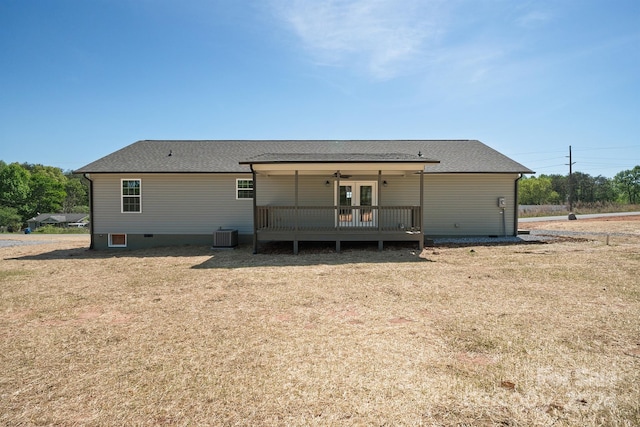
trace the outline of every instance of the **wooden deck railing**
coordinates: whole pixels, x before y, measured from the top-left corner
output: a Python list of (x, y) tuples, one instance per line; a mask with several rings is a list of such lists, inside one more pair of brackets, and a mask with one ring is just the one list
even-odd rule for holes
[(359, 231), (408, 231), (421, 232), (420, 206), (339, 206), (258, 206), (256, 214), (256, 225), (258, 231), (336, 231), (345, 230), (350, 232)]

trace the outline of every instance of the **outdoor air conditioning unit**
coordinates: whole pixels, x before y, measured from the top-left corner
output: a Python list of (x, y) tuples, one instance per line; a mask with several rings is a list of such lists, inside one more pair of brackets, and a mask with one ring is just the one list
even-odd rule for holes
[(238, 231), (234, 229), (223, 229), (221, 228), (213, 232), (213, 247), (228, 248), (237, 246), (238, 238)]

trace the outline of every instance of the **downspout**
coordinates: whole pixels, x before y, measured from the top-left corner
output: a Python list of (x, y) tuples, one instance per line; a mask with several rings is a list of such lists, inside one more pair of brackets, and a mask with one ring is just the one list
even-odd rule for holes
[[(518, 178), (515, 180), (514, 189), (514, 232), (513, 236), (517, 236), (518, 234), (518, 227), (519, 213), (518, 190), (518, 181), (522, 178), (523, 174), (520, 174)], [(506, 235), (506, 230), (505, 233)]]
[(336, 227), (339, 232), (340, 228), (340, 183), (341, 175), (339, 169), (336, 173), (336, 184), (337, 188), (336, 195), (336, 204), (335, 202), (336, 208)]
[(336, 226), (336, 252), (339, 253), (340, 251), (340, 246), (341, 244), (340, 237), (340, 183), (341, 175), (339, 169), (336, 173), (336, 185), (335, 204)]
[(94, 233), (94, 219), (95, 221), (94, 212), (94, 197), (93, 193), (94, 189), (93, 184), (93, 180), (89, 178), (89, 174), (83, 173), (84, 178), (88, 180), (90, 184), (89, 192), (90, 212), (90, 244), (89, 249), (93, 250), (95, 248)]
[(424, 247), (424, 232), (425, 228), (424, 219), (424, 165), (420, 171), (420, 208), (419, 219), (420, 233), (419, 248), (421, 251)]
[(253, 164), (250, 164), (250, 168), (252, 173), (253, 187), (253, 247), (253, 253), (254, 255), (258, 253), (258, 248), (257, 227), (257, 190), (256, 192), (257, 186), (257, 181), (256, 179), (257, 175), (253, 167)]
[(295, 208), (294, 207), (295, 213), (295, 232), (297, 236), (299, 225), (299, 217), (298, 219), (299, 212), (298, 208), (299, 202), (299, 171), (295, 169), (294, 180), (294, 188), (295, 194), (294, 198)]
[(378, 176), (377, 193), (378, 191), (377, 198), (377, 203), (378, 207), (376, 213), (375, 212), (376, 218), (376, 222), (378, 226), (378, 233), (382, 232), (381, 231), (381, 223), (380, 219), (381, 215), (382, 197), (382, 171), (378, 169)]
[(299, 171), (295, 169), (294, 178), (294, 190), (295, 194), (294, 199), (294, 230), (293, 251), (296, 256), (299, 251), (298, 233), (299, 225), (299, 217), (298, 219), (299, 211), (298, 207), (299, 199), (299, 194), (298, 196), (299, 188)]

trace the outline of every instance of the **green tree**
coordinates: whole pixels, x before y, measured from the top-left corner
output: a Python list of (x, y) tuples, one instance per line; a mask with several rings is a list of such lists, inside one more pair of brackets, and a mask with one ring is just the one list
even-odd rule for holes
[[(617, 200), (618, 194), (613, 179), (602, 176), (594, 177), (588, 174), (580, 172), (574, 172), (571, 179), (573, 192), (573, 202), (580, 202), (588, 203), (601, 202), (611, 202)], [(541, 175), (540, 178), (547, 178), (551, 180), (552, 188), (558, 195), (559, 202), (567, 202), (569, 194), (569, 177), (557, 174), (552, 175)]]
[(9, 207), (0, 206), (0, 228), (11, 231), (20, 229), (22, 222), (22, 217), (18, 213), (17, 209)]
[(541, 177), (545, 177), (550, 179), (552, 186), (552, 191), (557, 192), (558, 196), (559, 203), (565, 203), (568, 199), (568, 176), (556, 174), (550, 175), (541, 175)]
[(613, 179), (609, 178), (600, 175), (594, 178), (594, 186), (595, 184), (594, 192), (595, 200), (598, 202), (612, 202), (616, 201), (617, 197), (617, 193)]
[(551, 178), (541, 176), (540, 178), (532, 177), (519, 180), (519, 203), (526, 205), (537, 205), (554, 203), (558, 203), (559, 199), (559, 195), (552, 188)]
[(63, 202), (62, 208), (64, 213), (77, 212), (88, 212), (89, 208), (88, 191), (87, 185), (84, 182), (85, 178), (81, 176), (69, 173), (65, 175), (67, 179), (65, 186), (66, 197)]
[(633, 169), (621, 171), (614, 178), (614, 182), (620, 193), (623, 202), (626, 202), (632, 204), (636, 204), (640, 202), (640, 166), (635, 166)]
[(29, 197), (30, 172), (17, 163), (12, 163), (0, 169), (0, 206), (14, 208), (20, 213), (26, 209), (26, 205)]
[(35, 165), (31, 174), (30, 185), (30, 194), (27, 212), (24, 212), (29, 216), (33, 216), (40, 212), (51, 212), (53, 213), (62, 211), (62, 206), (66, 196), (65, 187), (67, 180), (60, 168), (40, 165)]
[(595, 201), (594, 198), (594, 187), (595, 187), (593, 178), (588, 174), (580, 172), (575, 172), (572, 174), (573, 194), (573, 202), (579, 202), (590, 203)]

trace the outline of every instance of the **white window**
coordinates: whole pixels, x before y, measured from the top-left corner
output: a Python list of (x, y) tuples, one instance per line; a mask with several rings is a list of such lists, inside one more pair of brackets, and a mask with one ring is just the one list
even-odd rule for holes
[(236, 179), (236, 199), (253, 199), (253, 179)]
[(141, 213), (141, 179), (121, 179), (121, 213)]
[(108, 246), (111, 247), (126, 247), (127, 245), (127, 235), (125, 234), (109, 234), (108, 237)]

